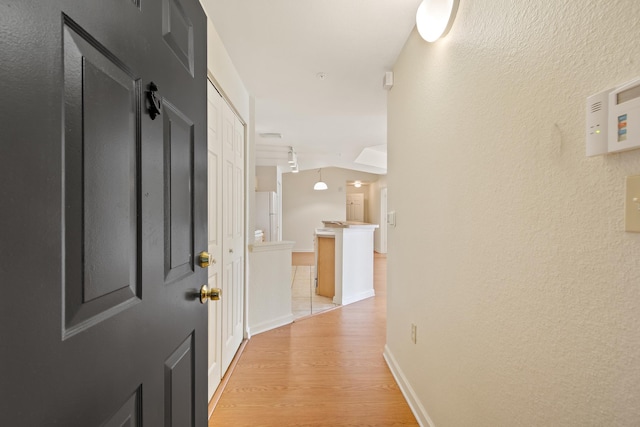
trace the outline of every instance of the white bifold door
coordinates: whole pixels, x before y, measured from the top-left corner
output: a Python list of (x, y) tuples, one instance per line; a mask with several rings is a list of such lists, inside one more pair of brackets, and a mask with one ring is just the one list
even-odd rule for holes
[(214, 262), (209, 267), (208, 286), (221, 289), (221, 300), (214, 303), (209, 303), (209, 332), (208, 399), (212, 397), (222, 377), (228, 368), (243, 339), (244, 299), (244, 243), (244, 165), (245, 129), (243, 124), (210, 81), (207, 89), (208, 103), (208, 222), (209, 226), (208, 247)]

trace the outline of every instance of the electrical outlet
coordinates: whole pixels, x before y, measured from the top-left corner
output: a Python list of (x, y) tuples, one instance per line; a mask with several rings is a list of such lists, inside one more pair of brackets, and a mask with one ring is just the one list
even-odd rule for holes
[(411, 324), (411, 340), (415, 345), (417, 342), (417, 325), (413, 324)]

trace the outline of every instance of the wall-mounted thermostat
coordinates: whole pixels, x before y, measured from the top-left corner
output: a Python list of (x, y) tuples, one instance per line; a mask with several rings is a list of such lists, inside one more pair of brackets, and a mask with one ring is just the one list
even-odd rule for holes
[(608, 152), (614, 152), (623, 151), (640, 147), (640, 79), (636, 79), (621, 86), (612, 91), (609, 95), (609, 117), (608, 122), (609, 128), (608, 135)]
[(640, 79), (636, 79), (613, 89), (607, 90), (587, 97), (586, 114), (586, 156), (592, 156), (640, 148)]

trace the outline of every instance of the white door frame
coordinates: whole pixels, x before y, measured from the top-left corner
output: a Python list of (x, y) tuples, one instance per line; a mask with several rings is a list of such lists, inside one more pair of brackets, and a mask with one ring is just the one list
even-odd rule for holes
[(379, 245), (378, 252), (383, 254), (387, 254), (387, 238), (388, 234), (387, 213), (388, 208), (387, 201), (387, 188), (385, 187), (380, 189), (380, 211), (379, 215), (380, 219), (379, 230)]

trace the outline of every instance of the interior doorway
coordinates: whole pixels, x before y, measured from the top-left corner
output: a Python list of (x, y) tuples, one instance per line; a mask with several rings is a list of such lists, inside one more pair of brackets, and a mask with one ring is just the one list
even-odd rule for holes
[(387, 217), (387, 188), (385, 187), (380, 189), (380, 212), (379, 219), (380, 217), (379, 232), (379, 244), (376, 251), (383, 254), (387, 254), (387, 234), (388, 230)]
[(347, 221), (365, 222), (364, 193), (354, 193), (352, 194), (347, 194), (347, 213), (346, 217)]

